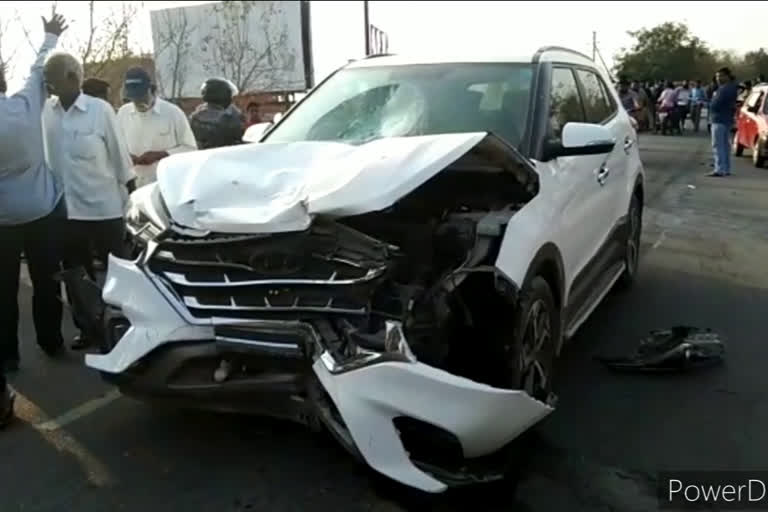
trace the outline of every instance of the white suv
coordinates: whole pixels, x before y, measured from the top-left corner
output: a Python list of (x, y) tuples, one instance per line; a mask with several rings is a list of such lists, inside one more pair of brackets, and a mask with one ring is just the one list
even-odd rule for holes
[(545, 48), (526, 58), (439, 60), (384, 56), (351, 63), (330, 76), (273, 126), (253, 128), (263, 132), (258, 143), (176, 155), (161, 161), (158, 182), (134, 192), (128, 225), (141, 249), (133, 261), (111, 258), (105, 288), (107, 335), (102, 355), (88, 355), (85, 361), (126, 393), (149, 400), (169, 399), (186, 406), (254, 412), (283, 417), (330, 430), (345, 447), (379, 472), (405, 484), (434, 493), (450, 485), (499, 477), (510, 442), (554, 410), (553, 367), (564, 340), (572, 335), (616, 283), (631, 284), (637, 271), (643, 200), (643, 171), (631, 123), (607, 77), (585, 56), (563, 48)]

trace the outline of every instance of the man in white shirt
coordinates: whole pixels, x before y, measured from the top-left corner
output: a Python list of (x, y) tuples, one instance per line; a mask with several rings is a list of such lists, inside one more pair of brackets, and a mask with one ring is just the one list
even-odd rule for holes
[(156, 181), (157, 162), (172, 154), (197, 150), (197, 144), (186, 115), (179, 107), (156, 96), (156, 88), (147, 72), (141, 68), (131, 68), (126, 73), (124, 83), (124, 97), (130, 101), (119, 109), (117, 116), (119, 125), (129, 149), (137, 180), (137, 188)]
[(60, 286), (54, 277), (59, 268), (59, 253), (56, 241), (65, 212), (62, 194), (50, 169), (45, 162), (42, 138), (41, 111), (46, 98), (43, 77), (43, 64), (47, 55), (55, 46), (66, 25), (62, 17), (53, 12), (50, 20), (44, 20), (45, 39), (23, 88), (14, 94), (6, 96), (7, 86), (2, 68), (0, 71), (0, 429), (13, 417), (13, 396), (6, 385), (5, 372), (17, 370), (19, 363), (18, 330), (19, 315), (18, 300), (21, 252), (24, 251), (33, 287), (33, 316), (38, 345), (49, 355), (55, 355), (62, 347)]
[[(63, 189), (67, 210), (65, 266), (69, 268), (84, 267), (91, 277), (95, 277), (93, 271), (92, 247), (101, 261), (107, 261), (108, 253), (123, 257), (125, 236), (124, 216), (129, 192), (133, 191), (135, 176), (131, 169), (131, 162), (127, 147), (121, 138), (115, 113), (110, 105), (102, 100), (82, 93), (83, 70), (79, 61), (68, 53), (52, 55), (45, 64), (44, 75), (49, 90), (55, 97), (50, 99), (43, 111), (43, 135), (47, 160)], [(75, 341), (83, 345), (86, 340)]]

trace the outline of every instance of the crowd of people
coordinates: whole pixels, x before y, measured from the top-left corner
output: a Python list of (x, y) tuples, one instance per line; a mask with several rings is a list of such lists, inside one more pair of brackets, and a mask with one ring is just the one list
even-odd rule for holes
[[(706, 111), (706, 122), (708, 131), (711, 131), (712, 122), (710, 105), (720, 84), (714, 76), (711, 82), (706, 84), (700, 80), (673, 81), (669, 80), (645, 81), (630, 81), (624, 78), (619, 81), (618, 88), (623, 106), (636, 120), (641, 131), (650, 131), (664, 135), (673, 134), (682, 135), (686, 128), (686, 122), (690, 120), (692, 132), (699, 132), (703, 115)], [(753, 82), (749, 80), (737, 85), (738, 91), (737, 102), (748, 94)], [(765, 79), (760, 75), (755, 81), (760, 84)]]
[[(707, 130), (711, 134), (713, 153), (713, 171), (708, 175), (718, 177), (731, 175), (730, 164), (730, 154), (731, 136), (739, 105), (749, 93), (752, 87), (752, 80), (738, 84), (729, 68), (725, 67), (717, 71), (710, 83), (704, 84), (701, 80), (673, 82), (669, 80), (647, 81), (632, 81), (622, 78), (618, 84), (619, 97), (625, 109), (636, 120), (639, 131), (651, 131), (665, 135), (670, 134), (683, 135), (686, 125), (686, 120), (690, 119), (693, 133), (700, 130), (702, 115), (706, 111)], [(760, 83), (765, 82), (762, 75), (756, 78), (755, 82)]]
[[(82, 269), (94, 280), (94, 255), (105, 263), (109, 254), (124, 257), (127, 252), (124, 217), (130, 192), (156, 180), (157, 163), (172, 154), (240, 143), (245, 129), (245, 118), (231, 101), (237, 90), (225, 79), (209, 79), (202, 87), (203, 102), (189, 117), (176, 105), (159, 97), (150, 74), (140, 67), (127, 70), (123, 82), (124, 104), (117, 110), (107, 101), (109, 84), (96, 78), (84, 80), (82, 63), (66, 52), (52, 53), (67, 26), (65, 20), (54, 12), (49, 20), (43, 19), (45, 38), (22, 89), (8, 97), (6, 79), (0, 68), (0, 240), (0, 362), (0, 428), (13, 417), (13, 395), (6, 384), (5, 374), (18, 370), (20, 362), (18, 332), (19, 315), (18, 296), (22, 253), (25, 257), (33, 289), (33, 316), (37, 345), (51, 358), (63, 352), (61, 270)], [(73, 348), (86, 348), (95, 342), (82, 333), (73, 340)]]

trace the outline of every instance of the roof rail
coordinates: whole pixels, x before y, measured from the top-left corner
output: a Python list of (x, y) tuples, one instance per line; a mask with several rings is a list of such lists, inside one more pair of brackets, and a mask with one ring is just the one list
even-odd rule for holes
[(384, 57), (393, 56), (396, 54), (388, 53), (381, 53), (379, 54), (372, 54), (365, 57), (363, 58), (366, 60), (374, 58)]
[(538, 57), (542, 54), (546, 52), (553, 51), (557, 51), (570, 53), (587, 59), (591, 61), (593, 59), (578, 51), (569, 48), (557, 46), (546, 46), (541, 48), (535, 53), (536, 57)]

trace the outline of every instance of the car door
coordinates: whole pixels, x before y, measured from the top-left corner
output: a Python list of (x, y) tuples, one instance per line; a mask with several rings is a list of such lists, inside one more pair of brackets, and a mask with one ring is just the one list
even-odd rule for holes
[[(566, 280), (570, 285), (582, 273), (594, 254), (594, 249), (602, 236), (601, 222), (594, 222), (599, 216), (602, 208), (600, 196), (601, 188), (597, 181), (597, 172), (605, 161), (607, 155), (591, 155), (587, 156), (561, 156), (550, 162), (552, 191), (551, 195), (557, 226), (556, 238), (562, 255)], [(569, 122), (585, 122), (585, 111), (575, 74), (571, 66), (564, 65), (554, 65), (551, 74), (548, 138), (559, 141), (564, 126)]]
[(739, 141), (742, 145), (748, 148), (752, 148), (758, 136), (758, 116), (760, 107), (764, 95), (763, 90), (753, 90), (745, 102), (745, 104), (740, 113), (739, 126), (738, 124)]
[(584, 101), (587, 122), (605, 126), (612, 134), (616, 144), (601, 168), (593, 170), (599, 188), (595, 192), (599, 198), (599, 217), (593, 220), (599, 224), (600, 249), (610, 250), (609, 245), (616, 242), (615, 236), (619, 227), (620, 220), (627, 214), (629, 201), (626, 192), (629, 171), (628, 167), (629, 157), (637, 151), (636, 142), (636, 133), (630, 122), (628, 114), (621, 108), (603, 80), (595, 70), (580, 67), (576, 72)]

